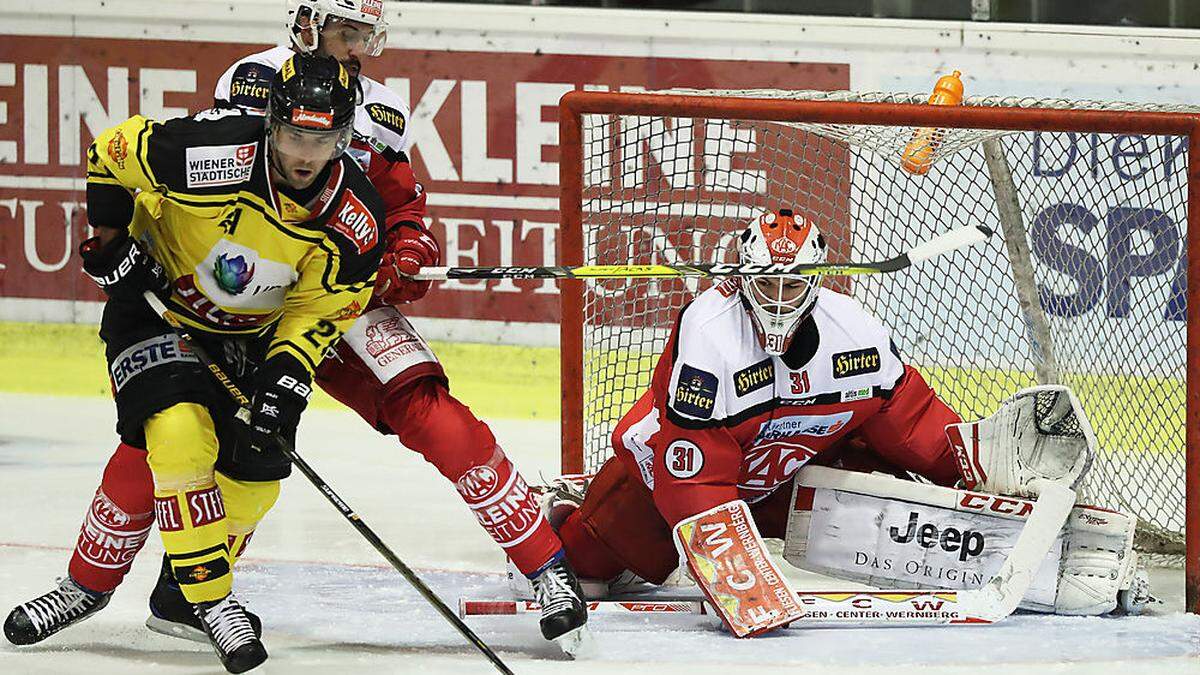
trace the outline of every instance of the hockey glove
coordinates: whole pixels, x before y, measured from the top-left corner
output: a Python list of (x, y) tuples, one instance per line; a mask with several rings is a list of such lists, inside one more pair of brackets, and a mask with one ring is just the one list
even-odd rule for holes
[(125, 231), (105, 246), (97, 236), (81, 242), (79, 249), (85, 273), (95, 281), (109, 298), (137, 300), (148, 289), (164, 300), (169, 296), (171, 284), (162, 265), (146, 252), (138, 242)]
[(256, 371), (254, 377), (255, 394), (253, 394), (248, 436), (248, 443), (253, 450), (262, 453), (273, 453), (279, 450), (274, 439), (276, 435), (293, 438), (301, 416), (311, 394), (311, 376), (293, 356), (281, 354), (267, 359)]
[(422, 267), (439, 265), (441, 248), (429, 232), (410, 223), (402, 223), (388, 233), (386, 250), (379, 268), (375, 289), (375, 296), (382, 303), (391, 306), (412, 302), (424, 296), (431, 286), (432, 281), (415, 281), (410, 276), (417, 274)]

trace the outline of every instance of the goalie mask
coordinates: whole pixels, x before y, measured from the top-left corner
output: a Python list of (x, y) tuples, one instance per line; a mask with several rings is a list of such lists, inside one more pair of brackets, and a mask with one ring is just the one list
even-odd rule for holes
[(353, 22), (366, 25), (367, 29), (348, 24), (341, 38), (349, 42), (353, 42), (364, 55), (374, 57), (381, 53), (385, 45), (387, 24), (383, 16), (383, 0), (290, 0), (286, 26), (292, 42), (301, 53), (312, 53), (319, 43), (319, 37), (322, 30), (338, 22)]
[[(778, 356), (786, 352), (799, 325), (811, 312), (816, 301), (822, 275), (814, 274), (769, 276), (747, 276), (742, 278), (740, 292), (761, 346), (770, 354)], [(740, 263), (745, 264), (767, 265), (774, 264), (790, 265), (795, 263), (818, 264), (826, 262), (826, 246), (823, 236), (811, 220), (787, 208), (766, 213), (752, 221), (739, 237)]]

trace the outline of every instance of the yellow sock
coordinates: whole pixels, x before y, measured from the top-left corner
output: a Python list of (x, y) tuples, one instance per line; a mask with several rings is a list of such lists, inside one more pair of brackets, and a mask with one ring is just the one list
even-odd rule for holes
[(228, 527), (223, 496), (215, 480), (213, 469), (217, 454), (217, 441), (214, 427), (208, 411), (200, 404), (185, 403), (175, 405), (150, 417), (145, 424), (149, 465), (155, 479), (155, 510), (157, 523), (167, 555), (185, 598), (192, 603), (217, 600), (228, 594), (232, 587), (231, 564), (227, 540)]
[(224, 497), (227, 516), (228, 538), (228, 548), (233, 563), (240, 559), (259, 522), (276, 502), (280, 491), (280, 481), (251, 482), (232, 479), (217, 471), (214, 477)]

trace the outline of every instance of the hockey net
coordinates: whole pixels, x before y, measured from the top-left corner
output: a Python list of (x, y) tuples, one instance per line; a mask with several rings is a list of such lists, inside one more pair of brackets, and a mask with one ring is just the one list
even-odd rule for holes
[[(850, 293), (891, 328), (900, 352), (965, 419), (986, 416), (1018, 388), (1044, 382), (1067, 383), (1081, 398), (1099, 437), (1099, 456), (1083, 492), (1090, 502), (1135, 513), (1140, 520), (1137, 547), (1170, 565), (1183, 562), (1185, 525), (1186, 277), (1188, 214), (1188, 147), (1197, 109), (1084, 101), (968, 97), (963, 106), (894, 107), (888, 104), (923, 104), (927, 96), (852, 92), (680, 91), (637, 95), (576, 93), (563, 100), (563, 225), (560, 254), (563, 264), (687, 263), (733, 260), (735, 234), (762, 210), (790, 206), (814, 219), (829, 241), (831, 261), (882, 260), (957, 226), (979, 224), (997, 232), (987, 243), (893, 274), (827, 279), (827, 285)], [(615, 423), (643, 392), (678, 311), (708, 283), (694, 280), (597, 280), (563, 285), (564, 471), (595, 471), (611, 453), (609, 437)], [(924, 176), (902, 170), (900, 155), (917, 127), (943, 129), (943, 137)]]

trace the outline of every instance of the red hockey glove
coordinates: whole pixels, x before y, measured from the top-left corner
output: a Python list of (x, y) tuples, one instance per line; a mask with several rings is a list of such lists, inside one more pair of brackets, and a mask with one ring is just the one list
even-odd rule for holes
[(393, 306), (418, 300), (426, 294), (431, 286), (432, 281), (418, 281), (411, 279), (422, 267), (437, 266), (440, 262), (440, 246), (428, 231), (408, 224), (403, 224), (387, 233), (387, 249), (382, 258), (375, 287), (375, 297), (384, 304)]

